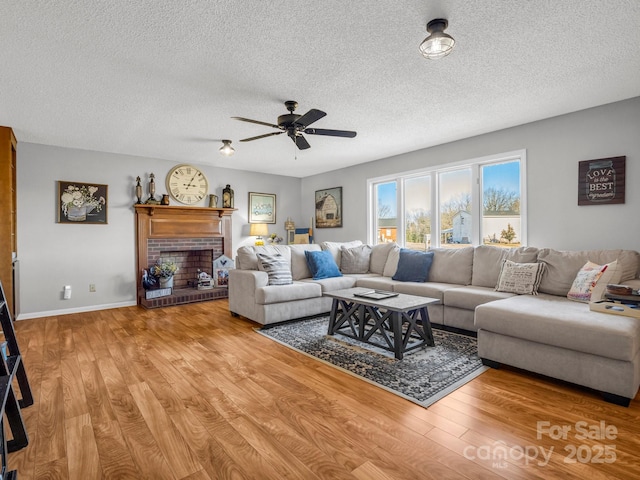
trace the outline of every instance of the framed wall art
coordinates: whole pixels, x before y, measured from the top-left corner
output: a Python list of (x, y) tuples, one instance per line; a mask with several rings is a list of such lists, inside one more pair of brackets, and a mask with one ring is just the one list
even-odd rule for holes
[(336, 187), (332, 188), (315, 191), (315, 222), (316, 228), (329, 228), (342, 227), (342, 187)]
[(249, 210), (248, 215), (249, 223), (259, 223), (276, 224), (276, 194), (267, 194), (263, 193), (249, 192)]
[(108, 186), (94, 183), (78, 182), (58, 181), (57, 210), (57, 223), (66, 223), (107, 224), (108, 197), (107, 194)]
[(578, 197), (578, 205), (625, 204), (625, 156), (582, 161), (579, 162)]

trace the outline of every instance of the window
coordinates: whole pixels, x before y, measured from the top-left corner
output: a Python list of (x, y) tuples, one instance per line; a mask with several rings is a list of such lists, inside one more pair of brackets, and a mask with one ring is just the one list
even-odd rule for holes
[(510, 247), (526, 244), (526, 213), (525, 176), (526, 152), (522, 150), (418, 171), (369, 180), (370, 243), (396, 242), (405, 248), (424, 250), (433, 247), (458, 248), (463, 246), (485, 244)]
[(404, 244), (407, 248), (419, 250), (424, 250), (430, 248), (431, 244), (431, 175), (425, 175), (406, 179), (404, 183), (404, 236), (405, 240)]
[(397, 186), (396, 181), (376, 184), (375, 189), (375, 221), (376, 241), (371, 243), (388, 243), (397, 241)]

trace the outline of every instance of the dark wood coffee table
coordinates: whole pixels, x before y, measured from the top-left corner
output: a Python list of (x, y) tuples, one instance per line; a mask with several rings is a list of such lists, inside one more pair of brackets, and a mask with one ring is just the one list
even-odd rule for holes
[(417, 348), (435, 345), (429, 318), (427, 306), (440, 301), (433, 298), (402, 294), (384, 299), (372, 299), (356, 296), (373, 289), (356, 287), (330, 292), (324, 292), (324, 296), (333, 298), (328, 334), (333, 335), (337, 333), (374, 345), (394, 353), (396, 359), (402, 359), (405, 353)]

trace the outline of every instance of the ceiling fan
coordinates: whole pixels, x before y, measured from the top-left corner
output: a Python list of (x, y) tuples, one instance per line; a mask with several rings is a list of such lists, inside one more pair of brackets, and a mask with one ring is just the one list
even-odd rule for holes
[(335, 130), (312, 128), (308, 126), (327, 115), (325, 112), (315, 109), (309, 110), (306, 114), (302, 115), (295, 114), (294, 112), (298, 105), (296, 101), (289, 100), (284, 103), (286, 108), (290, 113), (278, 116), (277, 124), (259, 121), (241, 117), (231, 117), (234, 119), (246, 122), (267, 126), (278, 129), (279, 131), (239, 140), (241, 142), (246, 142), (281, 134), (286, 133), (292, 140), (298, 148), (302, 150), (310, 148), (310, 145), (302, 134), (322, 135), (351, 138), (355, 137), (357, 133), (355, 131)]

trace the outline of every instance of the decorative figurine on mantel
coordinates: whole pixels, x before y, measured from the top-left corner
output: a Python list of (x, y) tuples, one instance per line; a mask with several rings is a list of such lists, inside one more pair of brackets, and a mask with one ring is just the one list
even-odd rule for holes
[(142, 204), (142, 198), (143, 192), (141, 184), (141, 180), (140, 176), (137, 176), (136, 179), (135, 193), (136, 193), (137, 200), (136, 204)]
[(230, 184), (227, 184), (225, 188), (223, 190), (223, 208), (233, 208), (234, 206), (234, 191), (231, 189)]
[(154, 180), (155, 176), (152, 172), (150, 175), (149, 189), (149, 193), (150, 197), (149, 198), (145, 203), (145, 204), (152, 205), (159, 205), (160, 201), (156, 199), (155, 198), (155, 182)]

